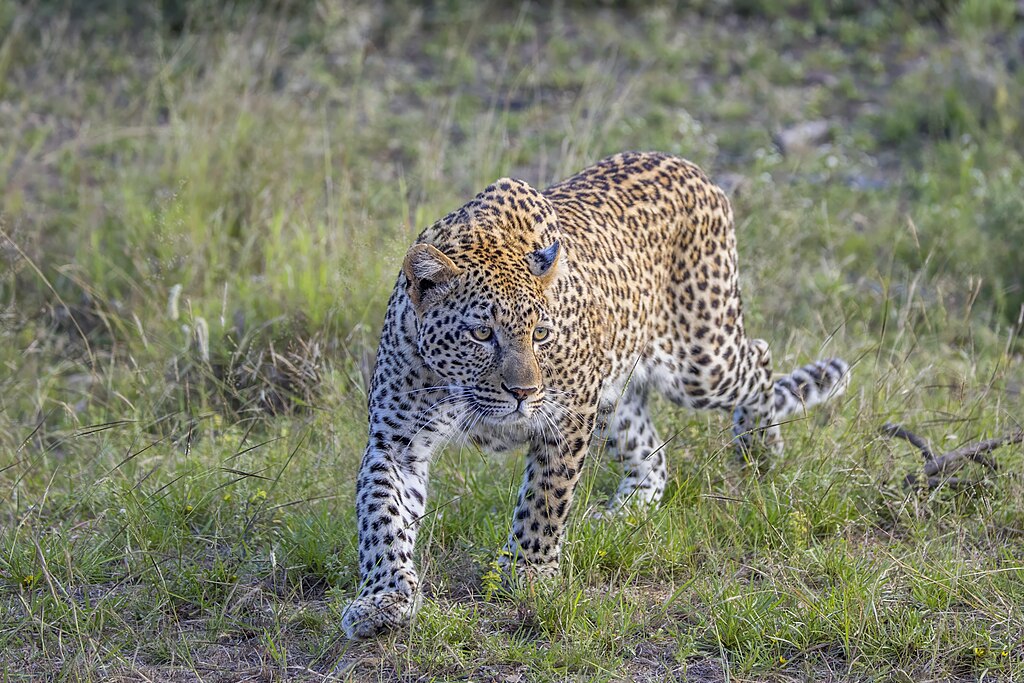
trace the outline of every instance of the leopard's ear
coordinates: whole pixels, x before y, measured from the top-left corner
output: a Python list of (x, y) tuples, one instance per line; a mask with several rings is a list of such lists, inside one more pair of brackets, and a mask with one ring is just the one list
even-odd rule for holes
[(452, 282), (461, 272), (451, 259), (431, 244), (416, 244), (408, 251), (403, 263), (403, 271), (408, 282), (407, 291), (417, 313), (422, 314), (429, 303), (439, 300), (450, 290)]
[(561, 253), (561, 249), (559, 241), (555, 240), (550, 246), (530, 252), (526, 258), (529, 269), (532, 274), (540, 278), (545, 286), (555, 279), (558, 272)]

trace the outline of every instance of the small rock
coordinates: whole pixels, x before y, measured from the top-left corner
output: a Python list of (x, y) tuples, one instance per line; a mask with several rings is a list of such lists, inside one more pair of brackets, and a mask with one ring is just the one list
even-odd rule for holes
[(741, 174), (728, 172), (716, 175), (714, 179), (717, 185), (725, 191), (729, 196), (735, 196), (740, 193), (748, 181), (747, 177)]
[(855, 174), (844, 178), (846, 183), (850, 188), (861, 191), (877, 191), (887, 189), (891, 186), (890, 182), (884, 178), (878, 177), (870, 177), (865, 175)]
[(790, 154), (807, 149), (825, 142), (829, 137), (831, 130), (831, 124), (826, 120), (812, 120), (799, 123), (778, 133), (774, 137), (774, 142), (784, 154)]
[(807, 85), (819, 85), (829, 89), (837, 87), (840, 81), (835, 75), (826, 71), (813, 70), (806, 73), (804, 80)]

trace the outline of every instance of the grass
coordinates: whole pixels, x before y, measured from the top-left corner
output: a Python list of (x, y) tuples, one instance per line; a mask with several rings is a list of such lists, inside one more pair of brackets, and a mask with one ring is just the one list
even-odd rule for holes
[[(3, 680), (501, 680), (1020, 680), (1024, 675), (1024, 457), (1019, 445), (997, 453), (1001, 469), (970, 490), (907, 491), (902, 476), (920, 467), (916, 451), (877, 434), (885, 420), (902, 422), (945, 448), (1010, 431), (1022, 417), (1021, 274), (1024, 76), (1015, 48), (1024, 30), (1014, 1), (984, 0), (891, 7), (829, 2), (692, 3), (689, 9), (580, 3), (510, 9), (454, 2), (426, 6), (304, 3), (214, 5), (169, 2), (133, 5), (24, 4), (0, 1), (0, 572), (0, 670)], [(365, 386), (383, 310), (403, 253), (418, 231), (503, 173), (542, 186), (615, 151), (634, 148), (673, 151), (700, 163), (734, 198), (749, 329), (770, 341), (780, 371), (828, 353), (856, 361), (852, 389), (835, 407), (785, 426), (786, 454), (770, 463), (740, 463), (729, 449), (726, 418), (655, 405), (671, 465), (666, 501), (647, 515), (597, 522), (583, 514), (614, 490), (616, 466), (594, 456), (584, 477), (559, 579), (511, 596), (498, 589), (491, 569), (506, 532), (522, 459), (453, 450), (438, 457), (419, 553), (428, 598), (411, 630), (368, 643), (349, 644), (338, 629), (341, 609), (357, 586), (353, 487), (365, 435)], [(775, 145), (781, 130), (819, 118), (830, 124), (827, 138), (786, 152)]]

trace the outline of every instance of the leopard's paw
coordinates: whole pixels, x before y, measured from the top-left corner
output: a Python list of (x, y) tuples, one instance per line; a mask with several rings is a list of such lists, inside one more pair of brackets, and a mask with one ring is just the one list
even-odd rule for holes
[(386, 631), (407, 626), (421, 605), (422, 597), (418, 592), (414, 594), (393, 591), (361, 596), (352, 601), (343, 611), (342, 625), (348, 638), (354, 640), (371, 638)]
[(516, 555), (506, 549), (501, 554), (498, 560), (503, 585), (510, 590), (519, 587), (527, 586), (554, 577), (558, 574), (559, 565), (557, 561), (540, 564), (530, 563), (521, 556)]
[(633, 526), (639, 525), (650, 516), (656, 508), (656, 504), (645, 501), (625, 501), (611, 500), (603, 507), (592, 513), (591, 518), (595, 523), (612, 524), (620, 522)]

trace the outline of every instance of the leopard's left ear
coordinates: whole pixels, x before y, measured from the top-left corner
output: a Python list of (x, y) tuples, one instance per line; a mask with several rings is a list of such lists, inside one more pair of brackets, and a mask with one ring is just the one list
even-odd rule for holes
[(421, 316), (427, 307), (441, 300), (451, 289), (452, 281), (462, 272), (449, 257), (432, 245), (421, 243), (410, 248), (403, 263), (403, 269), (407, 282), (407, 292), (417, 313)]
[(529, 269), (532, 274), (540, 278), (545, 286), (551, 283), (557, 276), (561, 258), (561, 249), (559, 241), (555, 240), (551, 245), (545, 248), (536, 250), (528, 253), (526, 258)]

